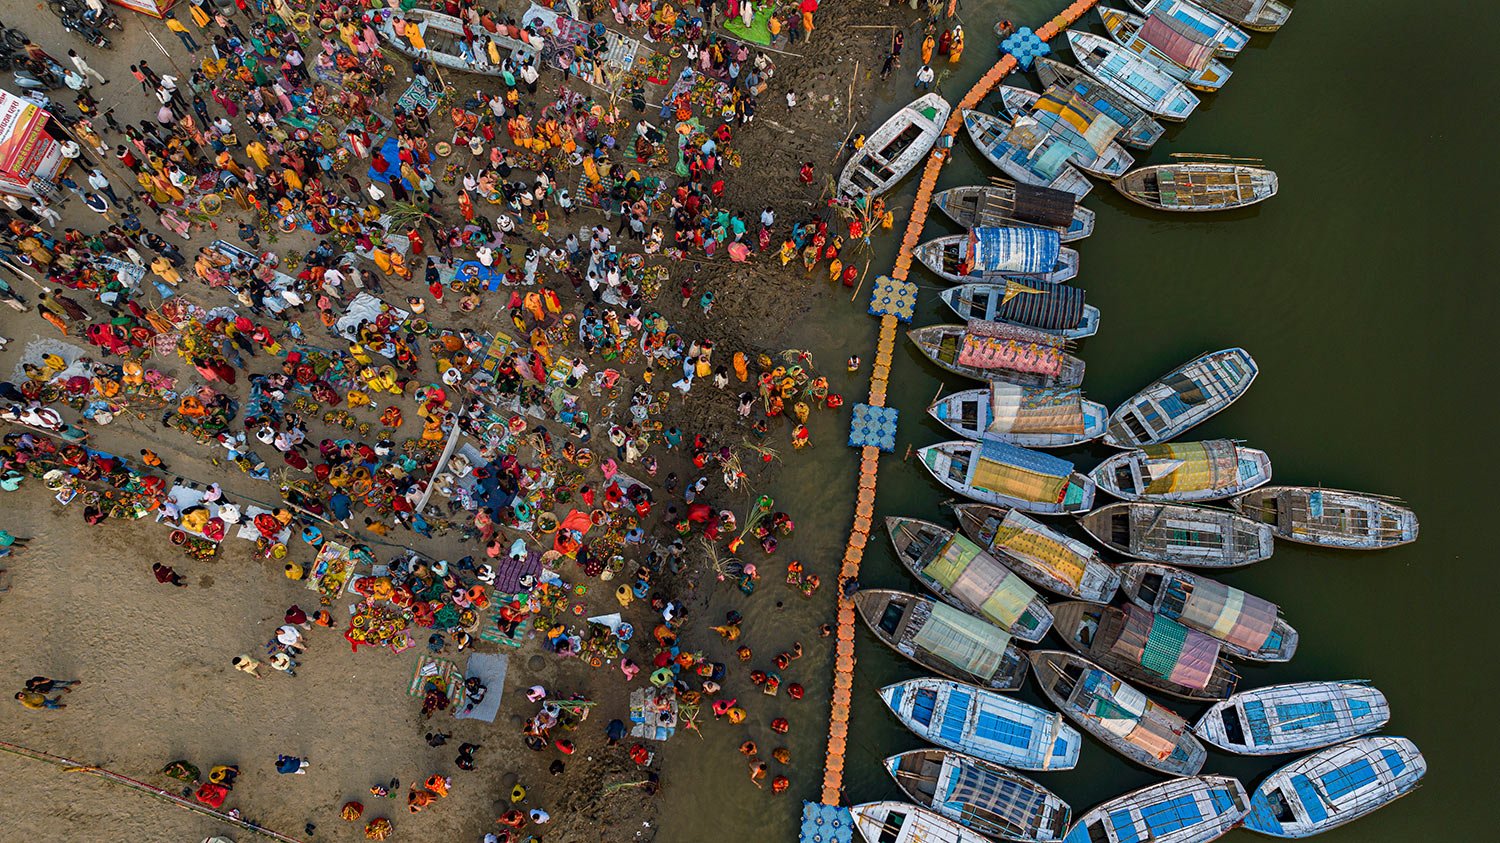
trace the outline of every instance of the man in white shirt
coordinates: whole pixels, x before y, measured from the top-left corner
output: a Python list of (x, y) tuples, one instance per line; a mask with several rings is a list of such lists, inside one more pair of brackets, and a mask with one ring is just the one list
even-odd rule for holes
[(370, 198), (383, 209), (388, 207), (385, 198), (386, 194), (384, 190), (379, 187), (377, 182), (373, 181), (367, 186), (365, 191)]
[(68, 54), (71, 62), (80, 75), (93, 77), (102, 85), (106, 85), (110, 82), (96, 70), (91, 67), (84, 58), (78, 55), (75, 50), (69, 49)]

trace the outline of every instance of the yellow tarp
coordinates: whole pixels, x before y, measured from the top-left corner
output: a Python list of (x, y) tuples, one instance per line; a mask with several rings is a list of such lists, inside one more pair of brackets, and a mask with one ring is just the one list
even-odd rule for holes
[(1068, 478), (1038, 473), (1011, 465), (982, 458), (977, 459), (970, 484), (977, 489), (992, 492), (1027, 501), (1053, 503), (1061, 502), (1068, 483)]
[(1068, 546), (1036, 530), (1033, 523), (1013, 511), (1008, 513), (996, 533), (993, 543), (994, 547), (1046, 568), (1059, 578), (1077, 588), (1081, 582), (1085, 569), (1083, 560)]

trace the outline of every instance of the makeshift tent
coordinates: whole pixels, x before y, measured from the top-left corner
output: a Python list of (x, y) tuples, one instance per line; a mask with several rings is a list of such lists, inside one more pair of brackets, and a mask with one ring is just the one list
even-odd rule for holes
[(1235, 645), (1254, 651), (1263, 647), (1272, 634), (1279, 612), (1274, 604), (1216, 581), (1201, 577), (1190, 584), (1175, 578), (1167, 584), (1160, 614), (1210, 632), (1214, 636)]
[(983, 679), (991, 679), (999, 668), (1012, 636), (982, 620), (938, 601), (933, 607), (932, 613), (913, 639), (914, 645)]
[(161, 18), (177, 4), (178, 0), (109, 0), (113, 3), (124, 8), (154, 17)]
[(61, 154), (61, 145), (46, 132), (52, 116), (30, 101), (0, 89), (0, 192), (24, 196), (52, 195), (56, 189), (51, 183), (65, 167), (66, 161)]
[(1002, 522), (996, 529), (991, 547), (1004, 553), (1042, 567), (1059, 579), (1069, 584), (1076, 589), (1082, 581), (1087, 560), (1068, 546), (1046, 532), (1039, 523), (1012, 509), (1007, 511)]
[(1037, 595), (1024, 581), (964, 536), (956, 533), (923, 569), (922, 573), (966, 605), (974, 607), (985, 617), (1004, 629), (1014, 626)]
[(1060, 248), (1060, 234), (1056, 230), (1022, 226), (983, 226), (971, 230), (969, 243), (971, 261), (975, 268), (987, 272), (1014, 272), (1020, 274), (1035, 274), (1052, 272), (1056, 269)]
[(1120, 614), (1107, 613), (1098, 637), (1104, 641), (1111, 641), (1110, 650), (1120, 657), (1140, 665), (1151, 673), (1190, 688), (1202, 689), (1207, 686), (1219, 658), (1220, 646), (1218, 641), (1200, 632), (1189, 629), (1176, 621), (1153, 613), (1134, 604), (1127, 604)]
[(1085, 677), (1085, 689), (1092, 698), (1085, 704), (1084, 713), (1097, 719), (1103, 728), (1160, 760), (1170, 757), (1177, 747), (1178, 736), (1171, 728), (1172, 721), (1181, 719), (1148, 699), (1143, 693), (1100, 670), (1094, 669)]
[(1152, 445), (1141, 448), (1145, 455), (1146, 494), (1163, 494), (1225, 488), (1236, 481), (1238, 469), (1237, 444), (1231, 440), (1210, 440), (1210, 441)]
[(1073, 468), (1072, 464), (1064, 460), (997, 441), (987, 440), (981, 446), (969, 482), (974, 488), (1026, 501), (1053, 503), (1061, 502), (1068, 487)]
[(1084, 423), (1080, 389), (1042, 388), (1025, 387), (996, 381), (991, 383), (991, 419), (987, 430), (997, 433), (1083, 433)]

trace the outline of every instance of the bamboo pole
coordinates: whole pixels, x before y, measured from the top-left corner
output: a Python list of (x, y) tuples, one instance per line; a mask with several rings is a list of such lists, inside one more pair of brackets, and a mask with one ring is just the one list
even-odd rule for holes
[(864, 282), (865, 278), (868, 274), (870, 266), (870, 261), (867, 261), (865, 265), (864, 271), (850, 299), (851, 302), (855, 301)]

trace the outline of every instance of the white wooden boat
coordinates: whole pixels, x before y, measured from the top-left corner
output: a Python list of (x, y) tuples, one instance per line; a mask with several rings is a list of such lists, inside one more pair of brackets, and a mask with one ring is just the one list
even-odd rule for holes
[(930, 415), (951, 430), (968, 439), (999, 441), (1030, 448), (1054, 448), (1074, 446), (1091, 441), (1102, 434), (1106, 409), (1101, 404), (1083, 399), (1080, 391), (1074, 388), (1045, 388), (1023, 387), (1001, 382), (991, 382), (989, 389), (964, 390), (937, 400), (927, 409)]
[(944, 128), (951, 111), (950, 105), (938, 93), (928, 93), (904, 107), (870, 135), (846, 165), (838, 181), (839, 194), (853, 198), (873, 197), (885, 193), (924, 160)]
[(1278, 0), (1199, 0), (1199, 4), (1209, 11), (1216, 13), (1249, 30), (1260, 32), (1274, 32), (1286, 23), (1292, 11), (1291, 7)]
[(1101, 603), (1112, 601), (1120, 582), (1120, 574), (1088, 545), (1054, 530), (1012, 509), (979, 504), (964, 503), (953, 506), (964, 534), (991, 553), (1004, 564), (1036, 586), (1066, 597)]
[(1066, 341), (1055, 335), (1002, 323), (975, 321), (963, 324), (947, 324), (926, 326), (908, 331), (908, 338), (937, 365), (955, 373), (986, 382), (996, 381), (1043, 388), (1070, 388), (1078, 386), (1083, 380), (1085, 365), (1082, 360), (1063, 351)]
[(1100, 804), (1080, 817), (1066, 837), (1066, 843), (1209, 843), (1232, 830), (1248, 811), (1250, 800), (1241, 783), (1231, 776), (1204, 775), (1179, 778), (1145, 787)]
[(1227, 210), (1252, 206), (1277, 194), (1280, 185), (1276, 173), (1268, 169), (1241, 163), (1210, 161), (1184, 160), (1179, 162), (1144, 167), (1131, 171), (1112, 183), (1116, 189), (1133, 202), (1157, 210), (1179, 212), (1206, 212)]
[(1403, 737), (1371, 736), (1333, 746), (1297, 760), (1270, 774), (1257, 788), (1251, 799), (1251, 810), (1243, 822), (1244, 828), (1274, 837), (1301, 838), (1315, 835), (1365, 816), (1414, 790), (1427, 771), (1427, 763), (1415, 744)]
[(911, 574), (929, 591), (1024, 642), (1033, 643), (1042, 639), (1051, 627), (1053, 618), (1045, 600), (1018, 575), (966, 537), (932, 522), (912, 518), (886, 517), (887, 530), (898, 557)]
[(1000, 283), (973, 283), (956, 285), (940, 292), (939, 296), (954, 312), (967, 321), (997, 322), (1045, 332), (1070, 340), (1086, 338), (1097, 333), (1100, 317), (1099, 309), (1085, 303), (1085, 293), (1081, 288), (1017, 279), (1008, 279)]
[(1111, 456), (1089, 473), (1099, 487), (1120, 499), (1181, 503), (1200, 502), (1232, 497), (1270, 482), (1272, 465), (1265, 451), (1243, 447), (1232, 439), (1148, 445)]
[(853, 600), (859, 613), (876, 637), (892, 649), (924, 668), (942, 676), (1000, 692), (1018, 690), (1024, 682), (1030, 664), (1024, 652), (1014, 645), (1010, 633), (982, 619), (928, 598), (895, 590), (863, 589), (854, 594)]
[(988, 843), (987, 838), (944, 816), (911, 804), (894, 801), (883, 801), (852, 806), (851, 811), (855, 827), (867, 843)]
[(955, 187), (937, 193), (932, 200), (934, 205), (962, 227), (967, 229), (984, 226), (1022, 225), (1050, 228), (1059, 232), (1060, 242), (1067, 243), (1087, 237), (1093, 232), (1096, 213), (1078, 204), (1074, 194), (1053, 188), (995, 179), (993, 185)]
[(958, 752), (936, 749), (918, 749), (884, 758), (885, 767), (905, 794), (918, 806), (930, 809), (988, 838), (1023, 843), (1057, 843), (1063, 839), (1071, 817), (1071, 808), (1065, 801), (1034, 781), (996, 764)]
[(1184, 121), (1199, 104), (1199, 99), (1184, 85), (1150, 62), (1103, 37), (1071, 29), (1066, 34), (1072, 51), (1080, 66), (1140, 108), (1161, 120)]
[(1051, 86), (1042, 94), (1014, 86), (1001, 86), (999, 92), (1003, 106), (1013, 121), (1023, 118), (1035, 120), (1045, 129), (1064, 138), (1075, 151), (1071, 163), (1083, 172), (1105, 179), (1117, 178), (1133, 166), (1135, 158), (1114, 139), (1124, 127), (1090, 104), (1086, 97), (1062, 86)]
[(1121, 594), (1137, 606), (1218, 639), (1224, 652), (1244, 659), (1262, 662), (1288, 662), (1295, 653), (1300, 637), (1296, 630), (1282, 618), (1276, 605), (1239, 589), (1228, 586), (1205, 576), (1156, 563), (1143, 562), (1120, 565)]
[(1106, 547), (1134, 558), (1185, 567), (1204, 568), (1229, 568), (1251, 564), (1269, 558), (1273, 551), (1273, 533), (1269, 527), (1227, 510), (1186, 505), (1139, 502), (1111, 503), (1079, 517), (1081, 526), (1094, 538)]
[[(543, 46), (540, 38), (517, 28), (518, 37), (489, 32), (481, 27), (472, 28), (473, 41), (464, 41), (462, 21), (456, 17), (420, 8), (413, 8), (398, 12), (382, 9), (366, 13), (365, 18), (380, 35), (396, 50), (410, 57), (430, 62), (443, 68), (492, 76), (502, 76), (501, 66), (492, 62), (488, 45), (493, 42), (502, 60), (514, 54), (538, 54)], [(394, 18), (398, 16), (405, 20), (405, 26), (417, 26), (426, 47), (417, 51), (408, 37), (396, 34)]]
[(1013, 769), (1060, 771), (1076, 767), (1082, 741), (1080, 732), (1063, 722), (1062, 715), (1001, 695), (949, 680), (919, 678), (882, 687), (878, 694), (896, 716), (909, 730), (930, 743)]
[(1070, 164), (1074, 151), (1060, 138), (1039, 130), (1034, 123), (1018, 125), (976, 110), (965, 110), (963, 114), (964, 124), (971, 139), (988, 160), (1017, 182), (1063, 190), (1080, 200), (1092, 190), (1093, 184), (1086, 176)]
[(973, 229), (968, 233), (938, 237), (918, 246), (913, 253), (930, 271), (951, 283), (998, 281), (1008, 277), (1025, 277), (1048, 283), (1061, 283), (1077, 276), (1080, 256), (1076, 250), (1060, 245), (1060, 237), (1055, 230), (1017, 226), (986, 226)]
[(1129, 448), (1171, 440), (1230, 406), (1246, 392), (1258, 373), (1258, 367), (1248, 352), (1240, 347), (1204, 354), (1170, 371), (1121, 404), (1111, 416), (1105, 442), (1116, 447)]
[(1132, 603), (1121, 608), (1079, 601), (1053, 603), (1054, 627), (1067, 645), (1101, 667), (1136, 685), (1194, 702), (1218, 701), (1232, 695), (1240, 676), (1222, 656), (1222, 644), (1217, 639)]
[(1381, 729), (1390, 719), (1389, 704), (1384, 695), (1365, 681), (1314, 681), (1268, 686), (1238, 693), (1210, 707), (1193, 727), (1195, 734), (1211, 745), (1232, 753), (1246, 755), (1273, 755), (1308, 751), (1348, 740)]
[(1231, 501), (1231, 506), (1249, 518), (1269, 526), (1277, 536), (1295, 542), (1342, 549), (1378, 549), (1399, 546), (1415, 541), (1419, 533), (1419, 522), (1414, 512), (1399, 500), (1371, 494), (1303, 486), (1268, 486), (1240, 495)]
[(1232, 58), (1239, 54), (1250, 41), (1249, 34), (1223, 17), (1190, 0), (1127, 0), (1143, 16), (1162, 16), (1170, 19), (1176, 28), (1192, 32), (1213, 45), (1217, 54), (1223, 57)]
[(1031, 653), (1034, 677), (1050, 701), (1071, 721), (1126, 758), (1149, 769), (1169, 775), (1190, 776), (1200, 771), (1207, 757), (1207, 749), (1191, 732), (1186, 721), (1174, 712), (1148, 699), (1144, 693), (1081, 656), (1054, 650), (1038, 650)]
[(1116, 43), (1155, 64), (1170, 76), (1197, 90), (1211, 92), (1221, 89), (1233, 72), (1215, 57), (1217, 49), (1214, 43), (1193, 28), (1184, 26), (1170, 18), (1159, 16), (1147, 18), (1116, 8), (1099, 6), (1097, 10), (1108, 34)]
[(1137, 149), (1149, 149), (1164, 135), (1165, 129), (1150, 113), (1136, 105), (1132, 100), (1082, 70), (1045, 57), (1037, 57), (1035, 66), (1041, 83), (1046, 86), (1063, 85), (1082, 96), (1096, 108), (1110, 116), (1124, 127), (1119, 136), (1120, 142)]
[(1014, 508), (1031, 514), (1056, 515), (1087, 511), (1091, 507), (1096, 485), (1090, 478), (1075, 471), (1071, 463), (1042, 453), (994, 441), (979, 442), (960, 440), (928, 446), (919, 450), (919, 459), (939, 483), (951, 490), (981, 502)]

